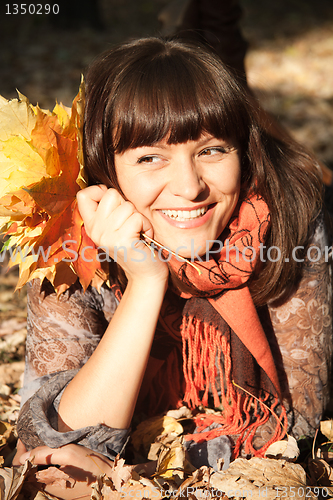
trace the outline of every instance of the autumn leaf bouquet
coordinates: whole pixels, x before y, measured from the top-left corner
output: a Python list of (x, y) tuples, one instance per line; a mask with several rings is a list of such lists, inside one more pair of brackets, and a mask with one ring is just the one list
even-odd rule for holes
[(65, 290), (79, 278), (84, 290), (95, 278), (100, 283), (104, 280), (97, 248), (87, 235), (77, 207), (76, 192), (86, 186), (83, 167), (82, 144), (82, 128), (84, 101), (84, 83), (82, 82), (78, 94), (75, 98), (71, 109), (57, 103), (52, 112), (44, 110), (29, 103), (28, 99), (19, 93), (19, 98), (8, 101), (0, 96), (0, 233), (5, 237), (2, 249), (2, 262), (6, 252), (10, 254), (9, 267), (19, 264), (19, 277), (16, 289), (20, 289), (28, 281), (35, 278), (48, 279), (59, 294)]

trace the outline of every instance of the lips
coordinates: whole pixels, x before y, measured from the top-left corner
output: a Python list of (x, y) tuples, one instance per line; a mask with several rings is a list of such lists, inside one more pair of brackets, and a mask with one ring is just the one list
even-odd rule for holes
[(208, 210), (208, 206), (204, 207), (201, 207), (197, 209), (193, 210), (161, 210), (163, 214), (176, 221), (185, 221), (194, 220), (198, 218), (203, 216), (207, 211)]
[(217, 204), (215, 203), (208, 205), (199, 207), (195, 209), (189, 209), (185, 210), (177, 209), (163, 209), (158, 211), (164, 219), (171, 225), (178, 228), (183, 229), (193, 229), (202, 225), (206, 223), (210, 218)]

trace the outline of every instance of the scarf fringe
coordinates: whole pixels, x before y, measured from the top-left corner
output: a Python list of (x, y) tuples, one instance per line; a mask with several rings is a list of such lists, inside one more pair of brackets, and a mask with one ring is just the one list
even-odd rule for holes
[[(192, 440), (199, 442), (212, 439), (222, 435), (239, 435), (234, 450), (234, 457), (239, 456), (240, 450), (244, 448), (245, 453), (257, 456), (263, 456), (268, 447), (274, 442), (283, 438), (287, 432), (287, 416), (284, 406), (280, 404), (281, 412), (279, 417), (275, 411), (279, 403), (278, 397), (266, 393), (259, 399), (241, 392), (232, 382), (231, 375), (231, 365), (230, 344), (222, 333), (211, 324), (207, 324), (194, 317), (184, 316), (181, 330), (183, 341), (183, 369), (186, 386), (185, 391), (184, 402), (192, 409), (202, 406), (207, 407), (209, 392), (213, 397), (214, 407), (222, 409), (220, 414), (200, 414), (196, 416), (197, 433), (186, 436), (186, 440)], [(267, 423), (272, 414), (276, 420), (276, 428), (273, 436), (263, 447), (256, 451), (253, 446), (253, 440), (259, 427)], [(204, 431), (209, 427), (217, 424), (223, 426), (219, 427)], [(215, 385), (218, 378), (220, 382), (220, 389)]]

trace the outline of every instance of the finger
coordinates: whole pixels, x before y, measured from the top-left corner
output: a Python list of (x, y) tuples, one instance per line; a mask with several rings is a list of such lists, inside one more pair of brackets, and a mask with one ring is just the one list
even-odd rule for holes
[(78, 192), (76, 196), (77, 198), (78, 206), (80, 214), (83, 220), (90, 218), (92, 214), (96, 211), (99, 203), (102, 198), (107, 191), (107, 187), (103, 185), (97, 185), (93, 186), (90, 186)]
[(16, 446), (16, 453), (13, 459), (12, 464), (14, 466), (20, 465), (21, 464), (19, 460), (22, 454), (27, 452), (25, 445), (24, 445), (20, 439), (18, 439)]
[(37, 465), (48, 465), (53, 464), (62, 465), (61, 462), (57, 461), (56, 462), (52, 460), (54, 454), (57, 449), (55, 449), (45, 446), (41, 446), (29, 451), (22, 454), (19, 458), (20, 463), (22, 464), (28, 459)]
[(118, 191), (113, 188), (110, 188), (105, 192), (98, 205), (97, 212), (98, 210), (98, 220), (105, 220), (117, 207), (130, 202), (125, 202), (124, 198), (120, 195)]
[[(137, 212), (133, 204), (134, 209), (132, 213), (128, 218), (128, 223), (132, 225), (135, 234), (138, 239), (140, 239), (143, 233), (148, 235), (151, 238), (153, 238), (154, 234), (152, 225), (150, 221), (144, 216), (139, 212)], [(126, 222), (124, 221), (123, 225)]]
[[(110, 225), (109, 229), (116, 231), (124, 229), (124, 226), (133, 215), (136, 214), (141, 218), (142, 217), (136, 210), (134, 206), (131, 202), (124, 201), (121, 204), (113, 208), (112, 212), (103, 219), (109, 221)], [(111, 203), (110, 205), (109, 209), (111, 207)]]
[(133, 228), (135, 228), (135, 232), (137, 239), (141, 239), (143, 233), (147, 234), (150, 238), (153, 238), (153, 234), (154, 235), (152, 226), (149, 220), (140, 213), (138, 212), (134, 212), (132, 216), (129, 219), (129, 224), (132, 224)]

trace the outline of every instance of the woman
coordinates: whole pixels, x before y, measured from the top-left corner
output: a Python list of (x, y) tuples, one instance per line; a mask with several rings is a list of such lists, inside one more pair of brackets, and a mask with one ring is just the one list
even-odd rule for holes
[[(314, 434), (327, 402), (331, 348), (330, 291), (329, 266), (324, 250), (327, 243), (321, 209), (321, 184), (315, 161), (294, 141), (274, 139), (258, 126), (256, 113), (239, 85), (217, 58), (199, 46), (152, 38), (126, 43), (101, 56), (91, 67), (87, 77), (84, 141), (85, 164), (90, 186), (78, 194), (78, 205), (88, 236), (110, 256), (110, 287), (82, 289), (77, 283), (58, 300), (50, 286), (32, 282), (29, 293), (29, 332), (25, 399), (34, 392), (22, 408), (17, 432), (28, 451), (34, 448), (35, 463), (81, 464), (87, 447), (110, 460), (125, 447), (133, 414), (156, 415), (182, 403), (199, 412), (192, 440), (211, 440), (225, 435), (234, 436), (234, 454), (260, 454), (287, 430), (297, 437)], [(204, 418), (198, 409), (201, 405), (221, 408), (219, 416)], [(153, 252), (149, 245), (153, 238), (157, 243)], [(23, 462), (29, 451), (18, 459)]]

